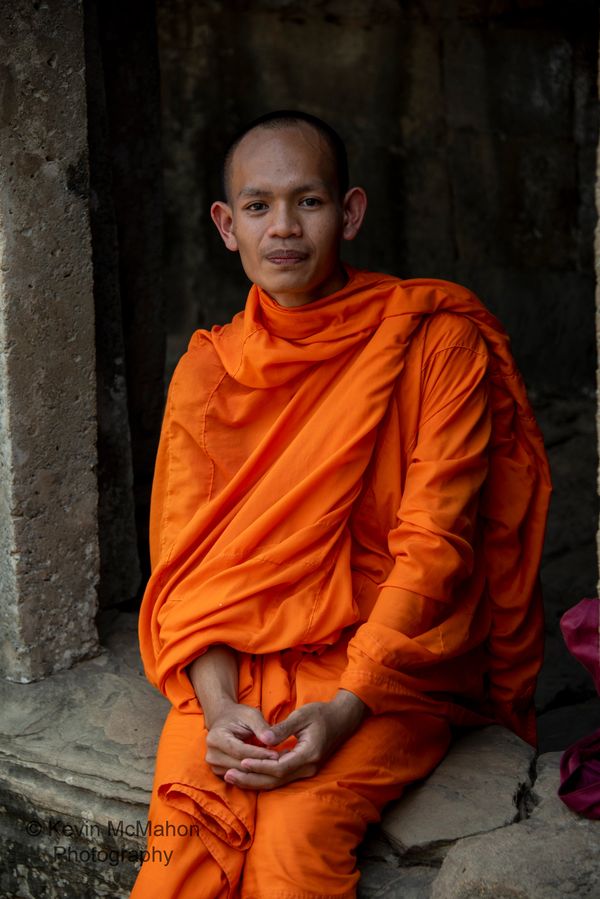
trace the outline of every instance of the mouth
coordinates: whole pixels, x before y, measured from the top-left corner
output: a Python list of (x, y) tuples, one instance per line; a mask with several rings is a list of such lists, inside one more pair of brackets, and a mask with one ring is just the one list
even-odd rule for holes
[(270, 253), (266, 254), (266, 259), (274, 265), (287, 266), (300, 264), (308, 258), (308, 254), (292, 250), (275, 250)]

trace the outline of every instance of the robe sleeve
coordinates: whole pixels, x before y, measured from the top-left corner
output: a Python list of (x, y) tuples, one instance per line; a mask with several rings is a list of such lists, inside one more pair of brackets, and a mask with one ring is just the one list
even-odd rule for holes
[(379, 586), (379, 595), (367, 621), (360, 626), (348, 646), (348, 663), (339, 686), (357, 694), (375, 714), (397, 709), (400, 694), (428, 689), (436, 664), (460, 653), (472, 635), (465, 623), (465, 608), (457, 608), (456, 596), (460, 586), (473, 573), (479, 493), (488, 471), (491, 422), (487, 374), (489, 357), (485, 342), (474, 325), (462, 317), (453, 316), (452, 333), (440, 337), (439, 325), (433, 326), (425, 340), (420, 385), (420, 409), (418, 430), (409, 461), (396, 527), (389, 533), (388, 545), (395, 562), (386, 580)]

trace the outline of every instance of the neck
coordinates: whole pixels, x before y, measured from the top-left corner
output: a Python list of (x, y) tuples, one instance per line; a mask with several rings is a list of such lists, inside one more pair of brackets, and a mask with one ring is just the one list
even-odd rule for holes
[(303, 306), (324, 298), (339, 291), (345, 286), (349, 279), (345, 269), (340, 262), (338, 269), (324, 282), (317, 288), (303, 292), (284, 292), (270, 293), (270, 296), (281, 306), (287, 308), (295, 308)]

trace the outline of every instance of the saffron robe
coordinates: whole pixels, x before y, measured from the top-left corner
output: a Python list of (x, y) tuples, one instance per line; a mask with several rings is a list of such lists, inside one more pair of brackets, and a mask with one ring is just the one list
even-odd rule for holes
[[(534, 743), (533, 691), (542, 656), (542, 617), (539, 568), (551, 486), (544, 446), (501, 324), (468, 290), (445, 281), (400, 279), (347, 268), (348, 284), (335, 294), (297, 309), (283, 308), (254, 284), (244, 310), (229, 325), (195, 333), (170, 385), (154, 481), (151, 521), (152, 572), (140, 614), (140, 646), (147, 676), (174, 704), (161, 738), (152, 802), (202, 824), (198, 857), (220, 868), (220, 886), (189, 887), (189, 896), (352, 896), (358, 873), (351, 867), (325, 887), (330, 861), (294, 887), (260, 863), (269, 841), (258, 828), (261, 804), (299, 808), (306, 799), (297, 784), (326, 783), (329, 809), (338, 801), (336, 815), (362, 821), (354, 830), (354, 845), (383, 804), (438, 763), (448, 746), (450, 725), (476, 725), (499, 721)], [(239, 701), (257, 705), (271, 724), (307, 702), (332, 699), (339, 687), (355, 692), (373, 713), (316, 777), (264, 795), (225, 784), (204, 763), (205, 722), (185, 669), (192, 660), (214, 644), (228, 644), (239, 656)], [(168, 894), (169, 877), (153, 893), (151, 877), (139, 878), (133, 896), (183, 896), (194, 875), (188, 841), (177, 845), (188, 872)]]

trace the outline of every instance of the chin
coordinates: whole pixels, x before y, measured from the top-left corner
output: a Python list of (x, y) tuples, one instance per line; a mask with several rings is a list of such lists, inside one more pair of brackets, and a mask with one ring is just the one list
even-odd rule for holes
[(286, 290), (284, 291), (302, 293), (313, 290), (312, 280), (306, 277), (302, 277), (298, 272), (287, 271), (283, 272), (272, 273), (260, 280), (255, 281), (268, 292)]

